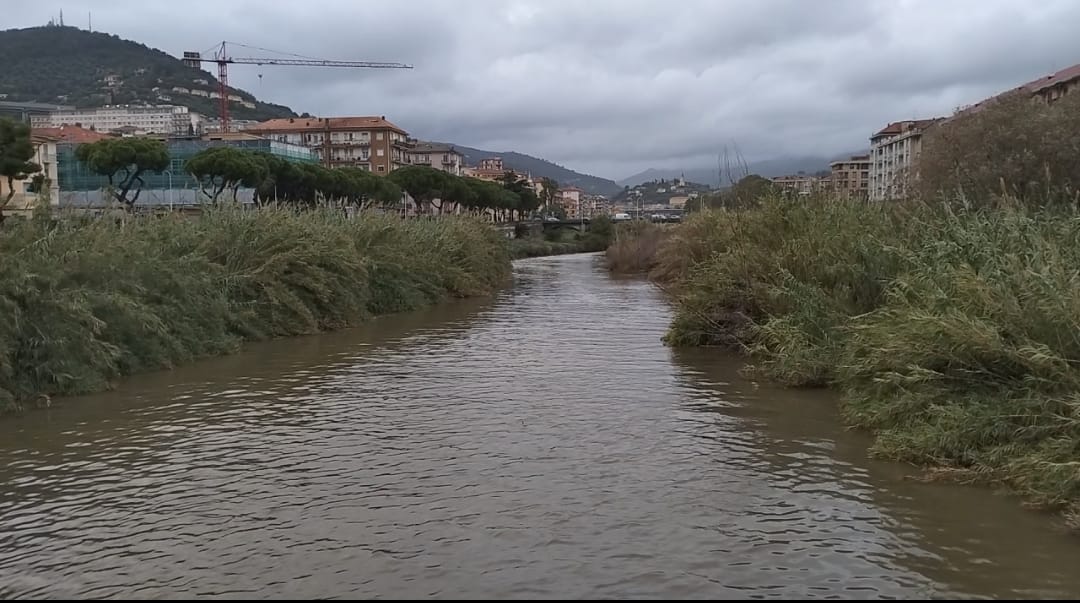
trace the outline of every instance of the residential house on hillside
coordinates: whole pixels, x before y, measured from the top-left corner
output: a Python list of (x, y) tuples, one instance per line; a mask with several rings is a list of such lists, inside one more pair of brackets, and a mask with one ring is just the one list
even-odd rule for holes
[(502, 180), (507, 170), (504, 166), (503, 161), (501, 157), (490, 157), (481, 160), (477, 166), (464, 168), (464, 175), (482, 180), (493, 181), (498, 181)]
[(31, 125), (36, 129), (78, 125), (99, 131), (106, 132), (129, 126), (149, 133), (183, 135), (188, 134), (202, 119), (198, 113), (191, 112), (187, 107), (174, 105), (132, 106), (128, 104), (96, 108), (55, 110), (45, 114), (32, 116)]
[(387, 120), (385, 116), (357, 116), (353, 117), (307, 118), (285, 118), (271, 120), (247, 127), (242, 130), (278, 141), (305, 146), (311, 149), (321, 162), (332, 167), (350, 166), (368, 170), (378, 174), (385, 174), (408, 164), (409, 139), (406, 131)]

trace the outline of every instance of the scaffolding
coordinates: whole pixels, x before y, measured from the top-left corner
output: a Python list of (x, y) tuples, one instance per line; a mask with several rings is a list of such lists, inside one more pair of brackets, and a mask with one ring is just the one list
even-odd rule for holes
[[(168, 205), (172, 206), (197, 205), (206, 199), (200, 199), (200, 183), (186, 172), (185, 165), (188, 160), (198, 153), (209, 148), (226, 146), (255, 151), (260, 151), (298, 163), (318, 163), (317, 157), (306, 147), (265, 139), (219, 140), (180, 140), (167, 140), (170, 162), (168, 168), (161, 172), (148, 172), (142, 176), (143, 183), (137, 205), (151, 206)], [(103, 207), (109, 204), (102, 192), (108, 185), (108, 179), (92, 171), (75, 157), (76, 145), (67, 143), (57, 144), (57, 183), (59, 190), (59, 198), (55, 203), (61, 207)], [(242, 189), (237, 197), (243, 202), (252, 203), (253, 191)]]

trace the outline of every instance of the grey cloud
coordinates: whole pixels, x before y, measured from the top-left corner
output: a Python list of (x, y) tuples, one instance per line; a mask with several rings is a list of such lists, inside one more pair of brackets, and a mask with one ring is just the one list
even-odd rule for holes
[[(82, 21), (92, 8), (96, 27), (177, 54), (225, 39), (314, 57), (407, 62), (417, 66), (412, 72), (238, 67), (229, 72), (231, 82), (268, 100), (320, 115), (383, 114), (417, 136), (488, 148), (526, 152), (575, 168), (617, 178), (647, 167), (711, 165), (719, 148), (736, 143), (750, 160), (786, 155), (830, 155), (866, 146), (868, 135), (891, 120), (939, 115), (1080, 60), (1080, 40), (1073, 34), (1080, 7), (1074, 0), (1045, 0), (1039, 3), (999, 0), (899, 0), (894, 2), (774, 0), (525, 0), (453, 2), (416, 0), (406, 3), (362, 3), (349, 0), (283, 3), (188, 0), (183, 9), (155, 2), (70, 0), (63, 3), (69, 23)], [(19, 1), (4, 10), (14, 27), (43, 23), (50, 15), (40, 5)]]

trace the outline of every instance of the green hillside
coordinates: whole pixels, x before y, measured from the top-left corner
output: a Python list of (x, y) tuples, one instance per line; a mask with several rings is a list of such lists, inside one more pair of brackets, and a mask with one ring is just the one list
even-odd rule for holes
[(578, 172), (552, 162), (525, 154), (510, 151), (496, 152), (467, 147), (462, 145), (455, 145), (456, 149), (462, 153), (468, 165), (475, 165), (484, 158), (497, 156), (502, 158), (504, 165), (508, 168), (528, 173), (534, 176), (551, 178), (555, 180), (562, 186), (576, 186), (591, 194), (601, 194), (607, 196), (615, 195), (623, 189), (613, 181), (607, 179)]
[[(211, 117), (218, 116), (217, 100), (173, 91), (174, 87), (212, 91), (218, 87), (216, 78), (206, 71), (197, 71), (187, 67), (177, 58), (155, 49), (105, 33), (87, 31), (72, 27), (46, 26), (0, 31), (0, 100), (37, 102), (91, 107), (109, 104), (177, 104)], [(230, 104), (230, 115), (236, 119), (268, 119), (295, 115), (289, 107), (258, 102), (251, 94), (238, 90), (231, 90), (235, 94), (256, 105), (253, 110), (234, 102)], [(165, 95), (169, 100), (161, 99), (158, 95)], [(207, 83), (195, 83), (201, 79)]]

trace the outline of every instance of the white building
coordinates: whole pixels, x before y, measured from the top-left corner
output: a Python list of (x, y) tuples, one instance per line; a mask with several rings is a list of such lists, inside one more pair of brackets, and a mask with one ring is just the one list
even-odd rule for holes
[(155, 106), (109, 106), (98, 108), (61, 110), (42, 115), (31, 115), (31, 124), (33, 128), (54, 128), (64, 126), (78, 125), (101, 132), (108, 132), (124, 128), (129, 128), (150, 133), (187, 135), (192, 126), (198, 131), (202, 118), (197, 113), (193, 113), (186, 107), (171, 105), (159, 105)]
[(908, 194), (910, 185), (917, 176), (914, 166), (921, 149), (922, 136), (926, 129), (939, 121), (939, 117), (934, 119), (912, 120), (891, 123), (871, 137), (871, 158), (869, 200), (874, 201), (881, 201), (905, 198)]
[(416, 165), (424, 165), (450, 173), (457, 176), (462, 176), (464, 172), (464, 156), (453, 147), (455, 146), (444, 144), (418, 141), (407, 153), (408, 163)]

